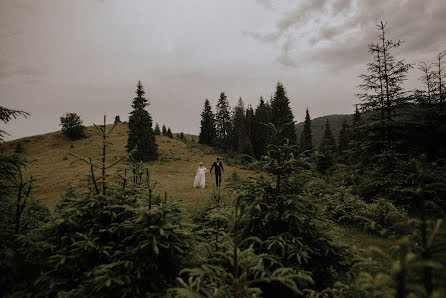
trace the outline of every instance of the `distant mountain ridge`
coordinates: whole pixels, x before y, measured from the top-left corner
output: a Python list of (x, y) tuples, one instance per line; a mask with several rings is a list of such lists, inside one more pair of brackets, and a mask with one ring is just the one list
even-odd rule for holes
[[(333, 115), (329, 115), (315, 118), (311, 120), (311, 126), (313, 138), (313, 146), (318, 147), (321, 141), (325, 129), (325, 125), (327, 118), (332, 132), (337, 142), (339, 135), (344, 119), (345, 119), (349, 122), (351, 122), (353, 118), (353, 114), (335, 114)], [(304, 127), (304, 122), (296, 123), (296, 131), (299, 139)]]

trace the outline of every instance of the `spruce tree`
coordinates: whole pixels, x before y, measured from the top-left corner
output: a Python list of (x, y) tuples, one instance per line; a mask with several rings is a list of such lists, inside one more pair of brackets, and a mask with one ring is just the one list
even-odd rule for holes
[(271, 141), (271, 134), (269, 129), (266, 129), (266, 125), (271, 121), (271, 108), (268, 102), (265, 102), (261, 96), (258, 106), (256, 108), (254, 116), (254, 120), (252, 124), (252, 140), (253, 148), (256, 158), (260, 159), (259, 158), (267, 153), (267, 146)]
[(242, 99), (240, 98), (237, 105), (233, 110), (232, 125), (233, 129), (232, 132), (232, 140), (233, 150), (238, 153), (251, 154), (252, 147), (250, 143), (249, 137), (247, 132), (245, 114), (245, 109), (244, 104)]
[(162, 135), (165, 136), (167, 135), (167, 129), (165, 125), (163, 123), (162, 131)]
[(208, 99), (205, 99), (204, 108), (202, 113), (201, 114), (202, 119), (201, 120), (201, 125), (199, 137), (199, 143), (211, 146), (215, 146), (216, 137), (215, 116), (212, 110), (210, 103)]
[(442, 104), (443, 104), (444, 101), (446, 97), (446, 88), (445, 83), (446, 75), (446, 71), (444, 67), (445, 62), (441, 60), (446, 56), (446, 51), (441, 51), (437, 56), (437, 62), (432, 65), (437, 68), (436, 69), (433, 73), (433, 77), (435, 78), (434, 85), (434, 91), (436, 95), (437, 101), (438, 102)]
[(170, 137), (168, 138), (173, 138), (173, 135), (170, 127), (168, 127), (166, 134), (166, 136)]
[(401, 42), (387, 39), (386, 34), (386, 24), (381, 22), (377, 26), (380, 33), (378, 37), (380, 41), (369, 44), (369, 52), (373, 57), (373, 61), (369, 63), (367, 69), (369, 74), (363, 74), (359, 76), (364, 82), (358, 86), (365, 92), (357, 95), (362, 102), (361, 107), (364, 111), (374, 111), (373, 115), (374, 120), (369, 127), (369, 139), (373, 138), (376, 144), (383, 143), (376, 149), (381, 150), (384, 143), (387, 148), (394, 145), (397, 138), (395, 128), (397, 124), (395, 121), (395, 116), (400, 108), (407, 100), (407, 96), (403, 89), (403, 85), (407, 78), (408, 71), (412, 65), (404, 63), (404, 60), (396, 60), (391, 52), (399, 47)]
[(304, 127), (300, 138), (300, 148), (301, 152), (309, 152), (313, 151), (312, 134), (311, 125), (311, 121), (308, 108), (306, 110), (306, 115), (304, 123)]
[[(271, 109), (272, 115), (271, 122), (277, 127), (282, 127), (286, 124), (290, 123), (294, 123), (294, 117), (291, 109), (289, 105), (290, 101), (286, 95), (286, 91), (283, 85), (279, 81), (276, 86), (275, 94), (271, 102)], [(297, 137), (295, 127), (295, 125), (290, 125), (284, 129), (284, 138), (288, 138), (291, 145), (297, 144)]]
[(129, 122), (129, 133), (127, 147), (127, 151), (132, 153), (132, 158), (137, 161), (145, 161), (156, 160), (158, 157), (158, 149), (152, 129), (152, 119), (148, 111), (144, 109), (150, 104), (144, 96), (145, 92), (142, 83), (138, 81), (136, 92), (136, 96), (133, 100), (132, 106), (134, 110), (130, 113)]
[(254, 153), (252, 143), (253, 131), (254, 111), (254, 110), (251, 105), (248, 105), (248, 107), (246, 110), (245, 119), (245, 123), (247, 138), (247, 142), (248, 140), (250, 148), (248, 151), (251, 152), (248, 154), (252, 154)]
[(317, 162), (317, 167), (320, 173), (324, 173), (333, 166), (334, 162), (334, 155), (336, 151), (336, 142), (331, 131), (329, 123), (327, 118), (324, 133), (319, 149), (319, 154)]
[(231, 148), (230, 139), (231, 126), (230, 107), (229, 102), (224, 92), (221, 92), (220, 96), (217, 103), (216, 110), (216, 142), (218, 147), (225, 152)]
[(351, 128), (346, 118), (344, 118), (340, 132), (338, 140), (338, 151), (341, 155), (345, 153), (346, 151), (350, 149), (351, 135)]
[(161, 131), (158, 123), (156, 123), (155, 127), (153, 133), (154, 131), (154, 135), (161, 135)]

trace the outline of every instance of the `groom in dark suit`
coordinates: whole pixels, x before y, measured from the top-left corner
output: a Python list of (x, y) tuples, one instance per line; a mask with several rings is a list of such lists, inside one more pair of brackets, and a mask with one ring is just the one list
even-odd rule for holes
[(217, 187), (221, 185), (222, 173), (224, 170), (222, 162), (217, 158), (216, 162), (213, 163), (211, 168), (210, 170), (210, 174), (215, 166), (216, 187), (217, 185)]

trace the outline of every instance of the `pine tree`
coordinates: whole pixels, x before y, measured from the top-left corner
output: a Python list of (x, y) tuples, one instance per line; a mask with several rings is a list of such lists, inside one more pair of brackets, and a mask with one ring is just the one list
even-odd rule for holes
[(247, 131), (246, 125), (245, 110), (244, 104), (242, 99), (240, 98), (237, 105), (233, 110), (232, 125), (233, 128), (232, 133), (232, 140), (233, 150), (238, 153), (251, 154), (251, 150), (252, 148)]
[(130, 114), (129, 121), (129, 134), (128, 138), (127, 151), (132, 153), (133, 160), (141, 161), (157, 160), (158, 156), (158, 149), (152, 129), (152, 119), (148, 111), (144, 109), (150, 104), (144, 96), (145, 92), (141, 81), (138, 81), (136, 93), (137, 96), (134, 99), (132, 104), (133, 110)]
[(216, 136), (215, 120), (215, 116), (212, 110), (210, 103), (208, 99), (205, 99), (204, 108), (202, 113), (201, 114), (202, 119), (201, 120), (201, 125), (199, 137), (199, 143), (201, 144), (205, 144), (211, 146), (215, 146)]
[(325, 173), (328, 169), (332, 167), (334, 163), (334, 155), (336, 151), (336, 142), (331, 131), (329, 123), (327, 118), (324, 133), (319, 149), (319, 154), (317, 162), (317, 168), (321, 173)]
[(154, 135), (161, 135), (161, 131), (158, 123), (156, 123), (155, 127), (153, 133), (154, 131)]
[(170, 127), (168, 127), (166, 134), (166, 136), (170, 137), (168, 138), (173, 138), (173, 135)]
[(311, 121), (308, 108), (306, 110), (306, 115), (304, 123), (304, 127), (300, 138), (300, 151), (303, 152), (309, 152), (313, 151), (313, 147), (312, 138), (313, 140), (311, 126)]
[(230, 107), (229, 102), (224, 92), (221, 92), (220, 97), (218, 100), (216, 108), (216, 142), (218, 147), (225, 152), (231, 148), (230, 139), (231, 126)]
[(351, 135), (351, 128), (346, 118), (344, 118), (340, 132), (338, 140), (338, 151), (341, 155), (345, 153), (346, 151), (350, 149)]
[(165, 125), (163, 123), (162, 131), (162, 135), (165, 136), (167, 135), (167, 129)]
[(248, 107), (246, 110), (245, 119), (245, 123), (247, 138), (247, 142), (249, 143), (250, 149), (248, 150), (250, 155), (254, 153), (252, 144), (253, 131), (254, 111), (251, 105), (248, 105)]
[(289, 105), (290, 102), (286, 95), (286, 91), (283, 85), (279, 81), (276, 86), (275, 94), (271, 102), (271, 107), (272, 115), (271, 122), (277, 127), (281, 127), (289, 123), (294, 123), (285, 128), (284, 133), (284, 138), (288, 138), (291, 145), (297, 144), (297, 137), (294, 122), (294, 117), (291, 109)]
[(441, 51), (437, 56), (437, 62), (432, 65), (436, 67), (436, 71), (432, 74), (435, 79), (434, 86), (434, 91), (436, 94), (437, 102), (441, 103), (441, 105), (444, 101), (446, 97), (446, 85), (444, 80), (446, 79), (446, 72), (444, 68), (445, 61), (444, 63), (442, 60), (445, 56), (446, 58), (446, 51)]
[(121, 122), (120, 117), (118, 114), (117, 116), (115, 116), (114, 124), (115, 123), (120, 123)]
[(396, 124), (394, 118), (399, 108), (408, 100), (403, 89), (403, 85), (407, 78), (407, 74), (411, 66), (402, 60), (397, 61), (391, 53), (392, 50), (398, 48), (402, 42), (399, 41), (395, 42), (386, 38), (386, 24), (381, 22), (377, 26), (380, 32), (378, 42), (369, 44), (369, 51), (373, 56), (373, 61), (368, 64), (368, 74), (363, 74), (359, 76), (364, 82), (358, 86), (365, 92), (357, 95), (362, 102), (361, 107), (364, 111), (375, 111), (375, 120), (370, 127), (369, 132), (370, 136), (378, 145), (378, 141), (383, 141), (388, 147), (392, 146), (397, 138), (395, 128)]
[(260, 159), (259, 158), (267, 153), (267, 146), (271, 141), (271, 134), (269, 129), (266, 129), (266, 125), (271, 121), (271, 110), (270, 106), (268, 102), (265, 103), (261, 96), (259, 103), (255, 110), (254, 119), (252, 126), (252, 140), (253, 148), (256, 158)]

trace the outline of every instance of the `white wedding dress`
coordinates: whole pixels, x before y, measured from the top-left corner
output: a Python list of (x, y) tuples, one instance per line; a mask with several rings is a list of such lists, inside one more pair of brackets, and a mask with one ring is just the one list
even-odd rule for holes
[(208, 170), (204, 167), (200, 168), (198, 168), (196, 174), (194, 181), (194, 187), (199, 188), (205, 188), (205, 175)]

